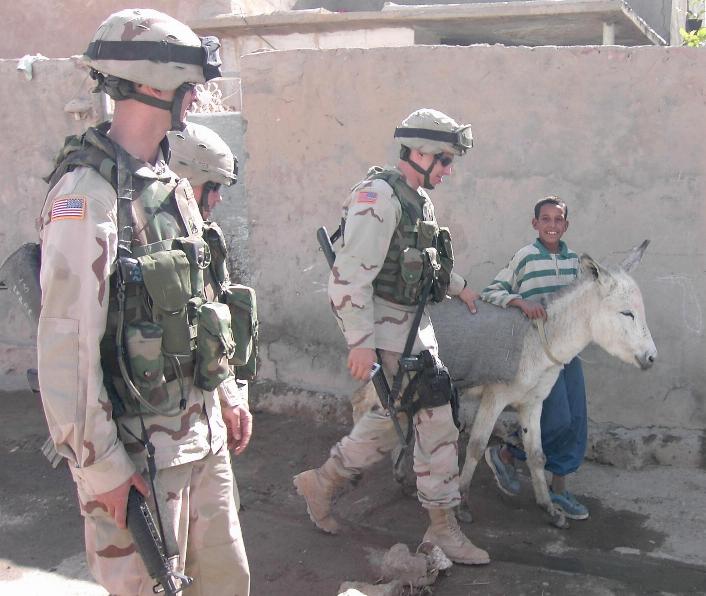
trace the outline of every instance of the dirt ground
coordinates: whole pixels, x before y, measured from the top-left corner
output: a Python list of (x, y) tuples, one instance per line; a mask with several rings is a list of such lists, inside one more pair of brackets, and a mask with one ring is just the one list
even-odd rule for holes
[[(512, 499), (499, 494), (485, 464), (479, 465), (472, 489), (472, 510), (476, 521), (462, 526), (476, 544), (488, 550), (493, 562), (483, 567), (455, 566), (435, 583), (432, 594), (439, 596), (496, 595), (590, 595), (694, 594), (706, 592), (706, 471), (659, 468), (632, 472), (586, 463), (571, 485), (584, 498), (592, 517), (584, 522), (573, 522), (568, 530), (554, 529), (533, 502), (529, 477), (523, 469), (521, 495)], [(374, 562), (397, 541), (416, 549), (428, 521), (417, 501), (405, 495), (392, 478), (387, 459), (364, 475), (357, 484), (340, 496), (335, 508), (345, 528), (339, 536), (322, 535), (309, 521), (303, 501), (297, 496), (290, 481), (293, 474), (322, 463), (331, 445), (347, 431), (343, 426), (315, 425), (305, 418), (256, 412), (254, 437), (249, 449), (234, 462), (242, 503), (241, 520), (251, 568), (253, 596), (335, 596), (342, 581), (377, 581)], [(0, 437), (0, 594), (11, 596), (40, 594), (94, 596), (106, 593), (92, 582), (84, 563), (82, 526), (71, 479), (63, 465), (54, 471), (38, 451), (47, 433), (38, 399), (27, 391), (0, 391), (3, 425)]]

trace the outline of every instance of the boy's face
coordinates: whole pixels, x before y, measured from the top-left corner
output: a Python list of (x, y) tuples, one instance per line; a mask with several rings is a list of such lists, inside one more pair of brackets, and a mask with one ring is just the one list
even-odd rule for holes
[(538, 232), (540, 240), (545, 247), (552, 252), (556, 252), (559, 246), (559, 242), (568, 227), (568, 220), (565, 218), (564, 211), (561, 207), (551, 204), (544, 204), (540, 210), (539, 219), (533, 217), (532, 224), (533, 228)]

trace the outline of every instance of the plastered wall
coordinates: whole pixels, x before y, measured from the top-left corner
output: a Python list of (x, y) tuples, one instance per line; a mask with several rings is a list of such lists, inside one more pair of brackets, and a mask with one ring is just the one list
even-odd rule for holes
[[(325, 289), (328, 269), (315, 243), (315, 229), (322, 224), (335, 229), (343, 196), (371, 165), (395, 161), (392, 132), (398, 121), (417, 107), (433, 106), (474, 125), (475, 147), (433, 195), (439, 219), (452, 227), (459, 271), (479, 290), (521, 245), (534, 239), (530, 223), (532, 202), (549, 192), (559, 194), (569, 203), (571, 224), (565, 240), (574, 248), (610, 263), (619, 261), (629, 247), (648, 237), (653, 241), (635, 275), (643, 290), (650, 326), (660, 353), (659, 363), (648, 373), (626, 366), (593, 347), (584, 353), (590, 405), (592, 457), (618, 465), (637, 466), (652, 462), (703, 466), (705, 348), (704, 257), (706, 158), (703, 148), (706, 52), (681, 48), (511, 48), (478, 46), (467, 48), (421, 47), (389, 49), (269, 52), (246, 56), (242, 62), (244, 113), (198, 116), (226, 137), (241, 161), (241, 180), (215, 212), (228, 237), (237, 277), (257, 287), (261, 314), (261, 381), (252, 394), (275, 407), (293, 403), (325, 419), (352, 388), (344, 369), (345, 347), (328, 308)], [(0, 223), (0, 260), (19, 244), (36, 239), (34, 221), (47, 189), (41, 177), (49, 172), (52, 158), (66, 135), (82, 131), (92, 120), (77, 120), (63, 111), (69, 100), (86, 95), (92, 84), (85, 72), (68, 59), (36, 63), (29, 82), (10, 60), (0, 62), (0, 96), (6, 108), (0, 118), (6, 141), (0, 147), (0, 203), (6, 216)], [(0, 361), (3, 374), (20, 373), (34, 361), (33, 331), (7, 292), (0, 292)]]
[[(23, 72), (17, 70), (17, 60), (0, 60), (0, 100), (5, 108), (0, 116), (0, 125), (6, 140), (0, 147), (0, 201), (4, 215), (0, 221), (0, 261), (4, 260), (15, 248), (24, 243), (36, 241), (35, 220), (41, 209), (47, 188), (42, 177), (50, 173), (54, 157), (62, 145), (66, 135), (80, 133), (94, 119), (95, 113), (88, 120), (75, 120), (73, 115), (64, 111), (64, 106), (76, 97), (88, 98), (92, 83), (87, 72), (70, 59), (36, 62), (32, 69), (33, 77), (29, 81)], [(9, 291), (0, 291), (0, 373), (23, 373), (28, 366), (33, 366), (36, 359), (34, 329), (28, 322)]]
[(706, 347), (704, 339), (704, 257), (706, 154), (703, 149), (706, 52), (683, 49), (596, 47), (558, 48), (513, 48), (477, 46), (468, 48), (420, 47), (394, 49), (275, 52), (246, 56), (241, 63), (248, 164), (245, 172), (251, 221), (252, 278), (262, 297), (263, 376), (284, 385), (342, 394), (351, 389), (344, 367), (345, 347), (328, 309), (325, 287), (328, 269), (314, 239), (318, 225), (337, 226), (340, 205), (349, 187), (364, 175), (368, 165), (394, 161), (393, 128), (415, 107), (435, 107), (473, 125), (476, 146), (433, 196), (439, 219), (452, 225), (458, 268), (476, 289), (482, 288), (520, 246), (535, 239), (530, 224), (532, 203), (548, 193), (559, 194), (569, 203), (571, 225), (566, 238), (570, 246), (609, 263), (619, 261), (627, 249), (649, 237), (653, 242), (635, 275), (643, 290), (649, 322), (661, 356), (658, 365), (648, 373), (626, 366), (593, 347), (584, 352), (595, 456), (628, 466), (656, 462), (702, 465)]

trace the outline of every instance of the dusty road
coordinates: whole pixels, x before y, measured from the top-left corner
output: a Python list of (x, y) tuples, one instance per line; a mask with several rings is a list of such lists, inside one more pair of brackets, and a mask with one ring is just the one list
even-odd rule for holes
[[(635, 473), (588, 463), (572, 484), (578, 494), (585, 495), (592, 517), (563, 531), (550, 527), (532, 500), (529, 479), (524, 469), (522, 494), (514, 499), (499, 496), (485, 464), (480, 464), (472, 491), (474, 523), (462, 526), (472, 539), (491, 553), (492, 564), (481, 568), (455, 566), (432, 587), (435, 596), (500, 595), (621, 595), (706, 593), (706, 472), (659, 468)], [(249, 450), (234, 462), (243, 507), (241, 517), (253, 578), (253, 596), (334, 596), (343, 580), (374, 582), (378, 577), (370, 562), (398, 541), (415, 548), (425, 529), (426, 517), (415, 500), (405, 496), (390, 476), (390, 464), (385, 460), (339, 498), (336, 509), (345, 527), (341, 536), (323, 535), (310, 524), (303, 503), (291, 485), (292, 474), (323, 462), (331, 444), (347, 430), (343, 427), (317, 426), (300, 417), (256, 413), (255, 435)], [(0, 594), (29, 596), (39, 594), (95, 596), (106, 592), (91, 582), (83, 561), (82, 524), (76, 505), (72, 482), (66, 469), (52, 470), (37, 450), (47, 434), (38, 400), (28, 392), (0, 392), (3, 426), (0, 438)]]

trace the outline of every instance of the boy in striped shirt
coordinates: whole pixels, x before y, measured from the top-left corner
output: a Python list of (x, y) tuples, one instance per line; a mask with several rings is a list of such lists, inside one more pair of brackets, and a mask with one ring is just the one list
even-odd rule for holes
[[(578, 276), (579, 258), (561, 239), (569, 226), (567, 205), (556, 196), (548, 196), (535, 203), (532, 225), (539, 235), (535, 242), (520, 249), (512, 258), (509, 263), (480, 294), (484, 301), (504, 307), (510, 306), (520, 309), (529, 319), (546, 318), (543, 302), (553, 293), (572, 282)], [(545, 467), (552, 475), (550, 490), (551, 499), (571, 519), (588, 519), (589, 511), (566, 488), (565, 477), (578, 469), (584, 458), (587, 440), (587, 412), (584, 379), (580, 361), (577, 356), (561, 370), (558, 378), (548, 397), (543, 402), (541, 418), (541, 438), (546, 461)], [(485, 458), (501, 491), (511, 496), (519, 493), (520, 485), (514, 465), (515, 459), (527, 459), (523, 450), (510, 444), (487, 447)]]

